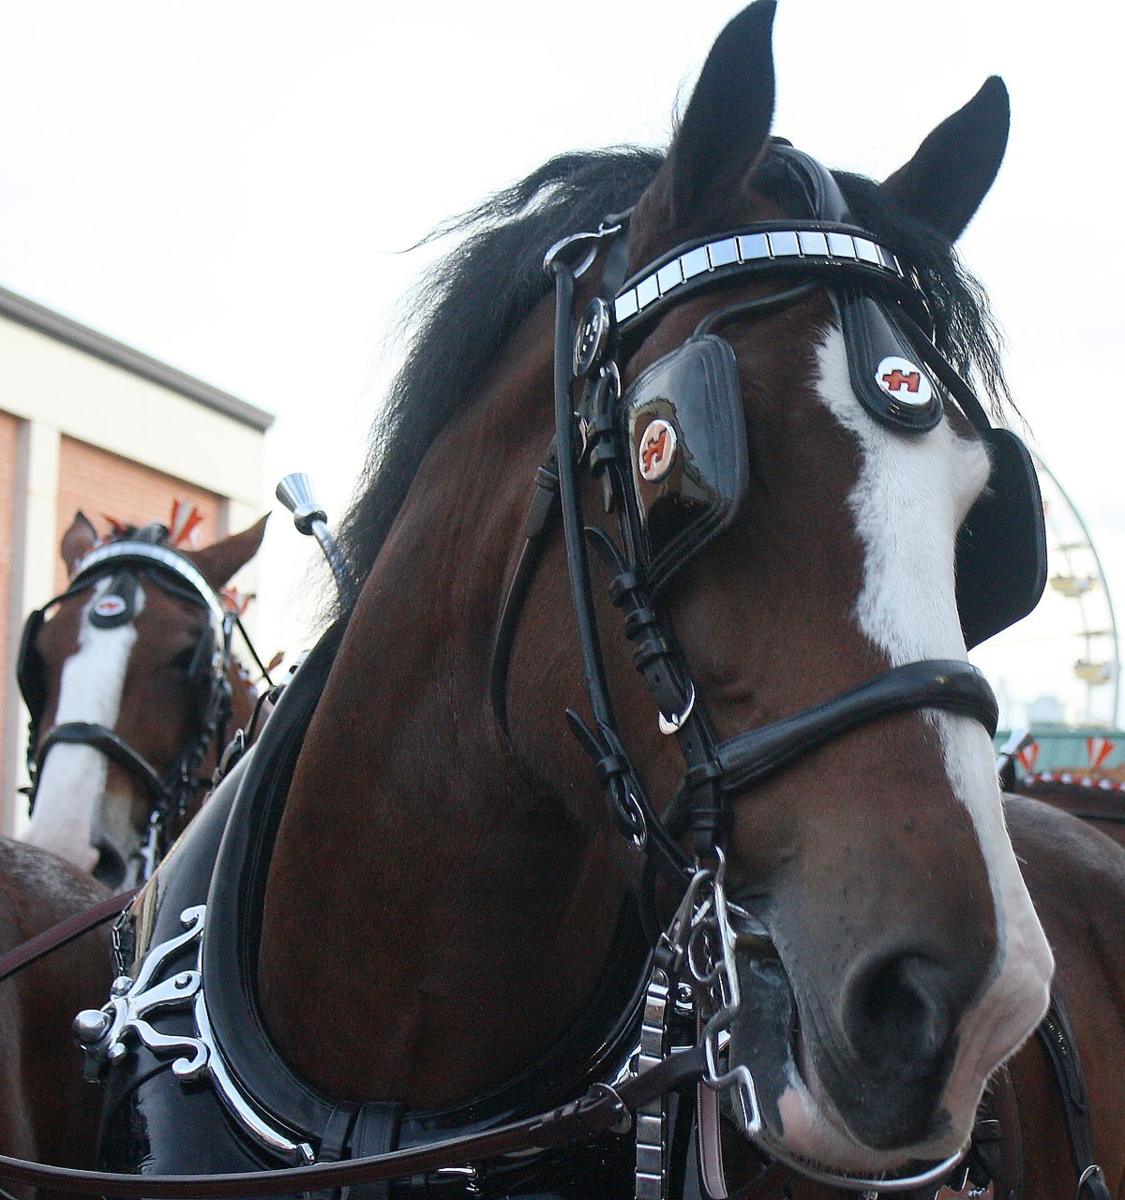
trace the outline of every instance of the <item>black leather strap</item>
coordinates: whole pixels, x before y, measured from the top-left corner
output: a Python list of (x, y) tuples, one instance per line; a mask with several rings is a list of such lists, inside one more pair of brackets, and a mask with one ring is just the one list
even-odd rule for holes
[(417, 1148), (329, 1163), (275, 1170), (199, 1175), (137, 1175), (51, 1167), (0, 1154), (0, 1179), (26, 1183), (76, 1195), (118, 1197), (127, 1200), (239, 1200), (249, 1197), (313, 1191), (408, 1177), (478, 1160), (531, 1150), (559, 1148), (581, 1144), (625, 1123), (630, 1112), (661, 1094), (699, 1081), (705, 1066), (703, 1050), (698, 1047), (674, 1054), (613, 1090), (599, 1084), (577, 1102), (482, 1133), (442, 1140)]
[(134, 774), (145, 785), (153, 799), (166, 800), (169, 795), (169, 788), (146, 759), (128, 745), (112, 730), (99, 724), (87, 722), (67, 722), (53, 727), (42, 742), (37, 755), (37, 773), (41, 771), (43, 762), (51, 748), (57, 744), (86, 745), (98, 750), (111, 760)]
[(1087, 1089), (1072, 1030), (1060, 997), (1053, 991), (1047, 1014), (1036, 1031), (1048, 1059), (1061, 1103), (1072, 1161), (1079, 1181), (1077, 1200), (1085, 1195), (1091, 1200), (1113, 1200), (1094, 1156)]
[(837, 737), (875, 719), (921, 708), (937, 708), (977, 719), (992, 736), (999, 716), (995, 696), (983, 675), (967, 662), (956, 660), (927, 660), (901, 665), (805, 711), (746, 732), (719, 745), (716, 752), (723, 769), (722, 787), (725, 792), (737, 792), (779, 771)]

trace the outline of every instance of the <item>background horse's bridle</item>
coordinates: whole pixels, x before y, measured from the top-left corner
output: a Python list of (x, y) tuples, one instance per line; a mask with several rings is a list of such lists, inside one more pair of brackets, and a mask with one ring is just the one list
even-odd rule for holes
[[(34, 806), (45, 758), (59, 744), (92, 746), (136, 778), (146, 790), (151, 801), (150, 822), (141, 878), (148, 878), (193, 798), (208, 781), (197, 773), (208, 747), (217, 740), (223, 745), (232, 702), (228, 673), (232, 660), (232, 634), (238, 619), (192, 561), (160, 541), (168, 531), (158, 523), (93, 550), (78, 563), (68, 589), (29, 615), (23, 631), (17, 662), (17, 681), (30, 715), (26, 764), (31, 782), (28, 791), (30, 808)], [(136, 587), (141, 576), (148, 582), (204, 611), (206, 619), (186, 670), (196, 711), (195, 732), (163, 775), (113, 730), (92, 722), (68, 722), (52, 727), (41, 740), (40, 730), (47, 697), (44, 665), (34, 644), (48, 613), (59, 604), (88, 590), (98, 579), (111, 578), (109, 588), (84, 619), (104, 628), (133, 620)]]

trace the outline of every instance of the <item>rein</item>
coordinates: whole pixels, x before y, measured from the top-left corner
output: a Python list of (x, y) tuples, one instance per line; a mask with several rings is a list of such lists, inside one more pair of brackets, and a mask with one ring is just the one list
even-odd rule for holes
[(665, 1093), (696, 1082), (704, 1071), (703, 1052), (697, 1047), (677, 1054), (613, 1088), (597, 1083), (584, 1097), (561, 1107), (478, 1134), (446, 1139), (415, 1149), (397, 1151), (348, 1160), (288, 1168), (207, 1175), (137, 1175), (51, 1167), (0, 1154), (0, 1177), (75, 1195), (105, 1195), (130, 1200), (240, 1200), (252, 1197), (344, 1187), (408, 1177), (481, 1159), (541, 1150), (561, 1150), (590, 1140), (606, 1132), (626, 1132), (632, 1125), (631, 1111)]
[(91, 908), (67, 918), (0, 956), (0, 983), (6, 979), (117, 916), (130, 904), (139, 890), (135, 888), (106, 898)]

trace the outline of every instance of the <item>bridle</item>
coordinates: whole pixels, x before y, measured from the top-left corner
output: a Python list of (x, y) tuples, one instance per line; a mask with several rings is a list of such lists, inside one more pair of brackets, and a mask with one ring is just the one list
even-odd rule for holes
[[(921, 661), (898, 666), (810, 709), (720, 742), (715, 739), (685, 660), (658, 609), (658, 592), (675, 571), (731, 524), (741, 500), (746, 475), (718, 464), (701, 486), (700, 511), (654, 550), (628, 421), (637, 411), (662, 405), (675, 427), (692, 409), (725, 410), (711, 440), (745, 438), (731, 346), (711, 332), (723, 320), (752, 317), (789, 305), (819, 286), (829, 286), (843, 325), (854, 376), (874, 377), (854, 367), (866, 342), (882, 360), (888, 344), (921, 360), (984, 438), (994, 458), (994, 475), (1007, 471), (1003, 489), (993, 486), (994, 498), (1017, 503), (1031, 530), (1019, 546), (1002, 545), (1024, 583), (1013, 603), (1023, 616), (1040, 596), (1046, 574), (1041, 513), (1029, 503), (1037, 494), (1029, 458), (1023, 478), (1009, 468), (1008, 455), (1028, 454), (1011, 431), (992, 428), (976, 396), (922, 331), (926, 303), (912, 274), (889, 249), (852, 223), (819, 219), (801, 224), (766, 222), (676, 248), (632, 277), (612, 298), (594, 297), (574, 335), (573, 281), (607, 244), (610, 259), (623, 245), (624, 220), (610, 217), (596, 232), (576, 235), (553, 247), (545, 264), (556, 288), (555, 441), (537, 476), (537, 488), (525, 528), (525, 545), (502, 608), (492, 660), (492, 702), (498, 721), (507, 728), (506, 680), (512, 640), (551, 518), (560, 511), (592, 726), (570, 709), (570, 726), (595, 763), (615, 825), (672, 877), (689, 878), (694, 861), (714, 864), (730, 796), (777, 773), (828, 741), (877, 718), (921, 708), (937, 708), (976, 718), (992, 734), (998, 721), (995, 697), (980, 672), (963, 660)], [(609, 596), (622, 613), (635, 661), (656, 702), (662, 731), (677, 738), (684, 760), (684, 777), (670, 806), (673, 828), (657, 816), (618, 733), (602, 664), (588, 560), (589, 544), (609, 569)], [(731, 280), (798, 275), (797, 285), (707, 317), (694, 337), (651, 367), (622, 398), (620, 358), (645, 324), (675, 303)], [(932, 382), (927, 405), (907, 405), (870, 385), (859, 393), (874, 418), (908, 436), (919, 436), (943, 418), (940, 392)], [(789, 148), (775, 147), (815, 194), (813, 212), (847, 210), (835, 181), (821, 165)], [(584, 521), (579, 493), (579, 471), (585, 467), (601, 484), (618, 517), (620, 545)], [(991, 615), (991, 628), (974, 612), (970, 644), (1018, 619), (1006, 610)], [(688, 388), (703, 379), (704, 402), (675, 404), (676, 386)], [(683, 825), (692, 831), (692, 855), (678, 844)], [(693, 462), (708, 461), (709, 449), (693, 446)], [(584, 386), (577, 407), (571, 398), (575, 380)]]
[[(216, 740), (223, 745), (232, 702), (229, 672), (232, 661), (232, 634), (238, 619), (194, 564), (170, 546), (126, 537), (93, 549), (77, 565), (67, 590), (30, 614), (24, 627), (17, 664), (17, 681), (30, 714), (26, 762), (30, 779), (29, 806), (33, 811), (45, 760), (57, 745), (89, 745), (131, 774), (147, 792), (151, 804), (147, 840), (142, 852), (142, 879), (147, 879), (166, 850), (193, 797), (209, 782), (198, 771), (206, 751)], [(97, 581), (109, 577), (113, 582), (84, 618), (105, 629), (131, 621), (134, 615), (132, 599), (141, 576), (150, 584), (203, 610), (206, 620), (186, 671), (196, 707), (195, 732), (163, 774), (113, 730), (93, 722), (66, 722), (53, 726), (40, 740), (40, 726), (46, 699), (42, 665), (34, 643), (50, 610), (88, 590)], [(159, 537), (164, 527), (157, 524), (139, 532), (143, 536)]]
[[(612, 822), (644, 857), (643, 907), (656, 955), (656, 993), (686, 981), (694, 992), (707, 1064), (703, 1079), (712, 1092), (735, 1085), (745, 1130), (769, 1152), (815, 1179), (859, 1190), (908, 1189), (943, 1177), (956, 1159), (895, 1182), (842, 1177), (794, 1160), (764, 1135), (754, 1083), (746, 1067), (723, 1067), (722, 1044), (740, 1008), (733, 922), (742, 921), (764, 943), (764, 932), (725, 899), (723, 846), (730, 799), (853, 729), (893, 714), (933, 708), (973, 718), (994, 735), (998, 713), (994, 693), (980, 672), (964, 660), (924, 660), (897, 666), (801, 712), (719, 741), (683, 655), (658, 606), (660, 588), (675, 571), (731, 524), (745, 490), (745, 472), (711, 450), (745, 438), (733, 349), (713, 332), (724, 320), (752, 318), (787, 306), (826, 285), (843, 328), (854, 390), (872, 417), (904, 437), (919, 437), (943, 419), (942, 393), (959, 407), (991, 450), (995, 495), (1018, 506), (1017, 518), (1031, 526), (1016, 549), (1000, 544), (985, 511), (983, 542), (1007, 554), (1022, 579), (1010, 608), (982, 620), (978, 606), (961, 616), (970, 644), (1025, 615), (1036, 603), (1046, 581), (1042, 517), (1031, 459), (1015, 434), (992, 427), (980, 403), (924, 331), (930, 320), (919, 282), (890, 249), (852, 222), (835, 179), (819, 164), (788, 146), (772, 150), (805, 189), (815, 220), (799, 223), (765, 222), (679, 246), (618, 287), (612, 273), (623, 259), (628, 215), (607, 218), (596, 231), (575, 235), (552, 247), (544, 264), (555, 285), (555, 434), (525, 526), (525, 545), (502, 608), (492, 660), (491, 696), (498, 723), (507, 729), (506, 678), (515, 629), (554, 512), (561, 514), (571, 592), (592, 723), (568, 709), (569, 726), (594, 763)], [(602, 662), (587, 549), (592, 547), (610, 574), (609, 592), (658, 711), (660, 730), (678, 741), (684, 772), (674, 796), (660, 808), (649, 798), (618, 729)], [(623, 397), (622, 366), (641, 330), (658, 314), (705, 289), (760, 277), (798, 279), (798, 284), (710, 315), (687, 341), (644, 372)], [(690, 516), (655, 538), (645, 455), (658, 443), (645, 437), (659, 420), (660, 454), (670, 454), (697, 423)], [(618, 513), (619, 544), (584, 519), (578, 479), (583, 468), (602, 484), (607, 509)], [(604, 292), (590, 301), (575, 333), (574, 280), (602, 254)], [(661, 928), (653, 898), (656, 875), (663, 875), (685, 897), (671, 927)], [(889, 363), (888, 375), (919, 380), (917, 402), (906, 402), (878, 383), (879, 372)], [(675, 500), (687, 509), (686, 482)], [(660, 1136), (648, 1156), (660, 1158)]]

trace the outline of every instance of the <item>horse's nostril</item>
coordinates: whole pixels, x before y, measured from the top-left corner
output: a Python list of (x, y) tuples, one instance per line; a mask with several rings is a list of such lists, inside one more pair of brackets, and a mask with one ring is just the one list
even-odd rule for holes
[(843, 1027), (858, 1058), (874, 1068), (893, 1063), (897, 1072), (925, 1076), (939, 1066), (951, 1037), (955, 981), (950, 972), (926, 956), (909, 951), (884, 953), (870, 959), (853, 973), (845, 988), (842, 1011)]
[(97, 880), (115, 892), (124, 885), (126, 874), (126, 865), (123, 858), (116, 848), (107, 843), (103, 843), (98, 846), (99, 856), (92, 873)]

